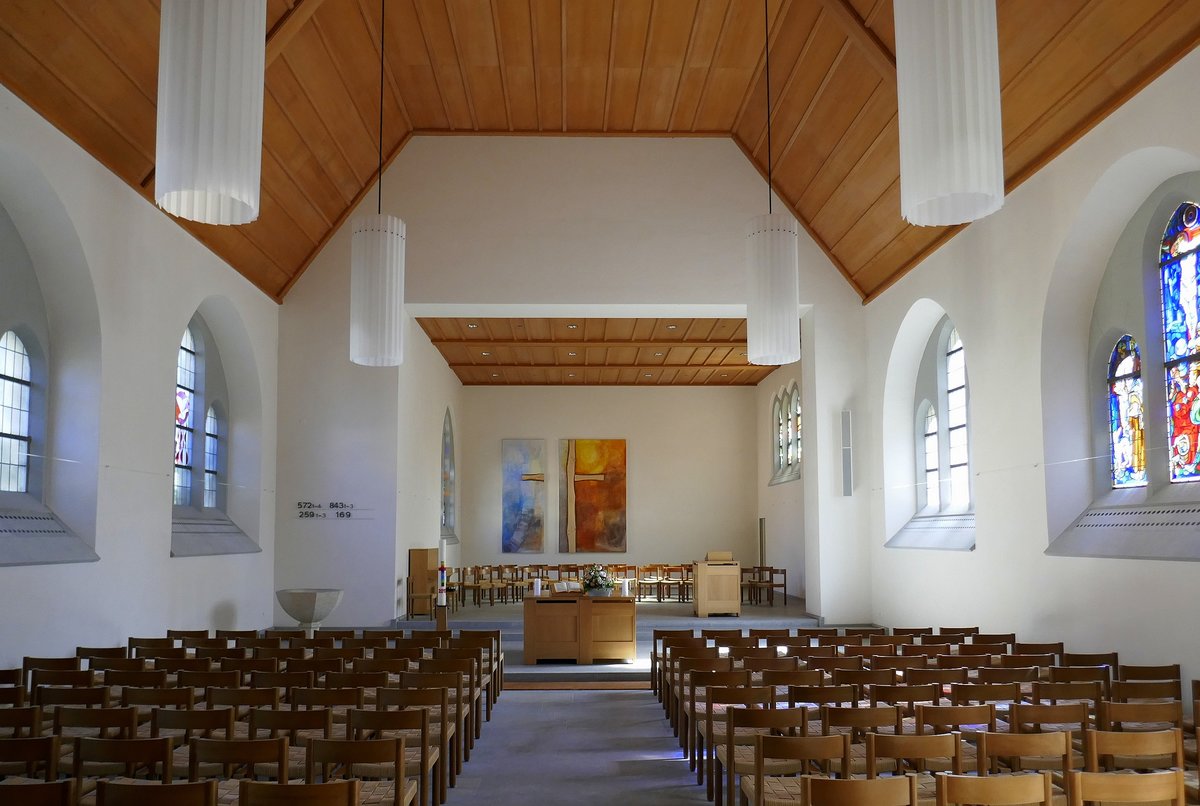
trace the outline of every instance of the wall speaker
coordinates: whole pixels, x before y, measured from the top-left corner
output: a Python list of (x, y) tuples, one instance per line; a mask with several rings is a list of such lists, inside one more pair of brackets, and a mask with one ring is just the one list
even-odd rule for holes
[(842, 410), (841, 415), (841, 441), (842, 463), (842, 496), (851, 496), (853, 492), (852, 428), (852, 416), (850, 410)]

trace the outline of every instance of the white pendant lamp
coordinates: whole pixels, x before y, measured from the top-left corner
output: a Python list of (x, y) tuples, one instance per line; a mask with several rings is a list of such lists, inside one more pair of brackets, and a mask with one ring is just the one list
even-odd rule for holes
[(381, 213), (384, 82), (384, 32), (386, 24), (385, 0), (381, 0), (379, 124), (378, 141), (377, 214), (359, 217), (352, 224), (351, 264), (350, 357), (353, 363), (368, 366), (399, 366), (403, 361), (403, 314), (405, 259), (405, 224), (401, 219)]
[(769, 25), (767, 4), (764, 0), (764, 51), (765, 59), (768, 202), (768, 214), (754, 218), (747, 224), (747, 360), (752, 365), (779, 365), (792, 363), (800, 359), (798, 244), (798, 229), (796, 220), (787, 213), (773, 214)]
[(202, 223), (228, 225), (245, 224), (258, 218), (262, 135), (266, 24), (266, 0), (163, 0), (161, 6), (155, 177), (155, 198), (158, 205), (173, 215)]
[(994, 0), (894, 0), (901, 174), (901, 214), (911, 224), (926, 226), (949, 226), (977, 220), (999, 209), (1003, 205), (1004, 183), (996, 9)]

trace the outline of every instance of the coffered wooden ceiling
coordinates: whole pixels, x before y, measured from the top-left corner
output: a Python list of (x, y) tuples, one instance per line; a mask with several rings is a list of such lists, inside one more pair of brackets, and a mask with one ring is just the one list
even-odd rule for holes
[[(700, 135), (732, 137), (759, 170), (766, 173), (763, 12), (760, 0), (388, 0), (384, 153), (389, 163), (413, 134), (462, 133)], [(870, 301), (958, 230), (907, 226), (900, 217), (892, 0), (769, 0), (775, 176), (780, 196), (863, 299)], [(271, 297), (279, 301), (376, 178), (380, 8), (376, 0), (269, 0), (261, 216), (251, 224), (231, 229), (179, 222)], [(1006, 176), (1011, 190), (1195, 46), (1200, 30), (1194, 3), (1171, 0), (998, 0)], [(140, 193), (153, 198), (159, 0), (1, 0), (0, 5), (0, 80)]]
[(605, 319), (560, 318), (418, 318), (418, 322), (464, 385), (536, 385), (755, 386), (776, 368), (748, 365), (746, 357), (746, 325), (744, 319), (645, 318)]

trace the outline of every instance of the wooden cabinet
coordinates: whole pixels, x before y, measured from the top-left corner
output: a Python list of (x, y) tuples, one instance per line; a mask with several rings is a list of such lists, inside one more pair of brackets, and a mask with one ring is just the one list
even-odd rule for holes
[(428, 616), (432, 614), (437, 591), (437, 581), (439, 561), (437, 548), (409, 549), (408, 594), (408, 617), (419, 616)]
[(694, 563), (694, 612), (696, 616), (708, 616), (714, 614), (740, 615), (741, 593), (741, 578), (740, 563), (730, 560), (708, 560)]
[(592, 663), (599, 659), (631, 661), (636, 660), (636, 605), (633, 597), (591, 597), (584, 595), (539, 597), (526, 596), (524, 600), (524, 660), (528, 665), (541, 660), (573, 660), (579, 663)]

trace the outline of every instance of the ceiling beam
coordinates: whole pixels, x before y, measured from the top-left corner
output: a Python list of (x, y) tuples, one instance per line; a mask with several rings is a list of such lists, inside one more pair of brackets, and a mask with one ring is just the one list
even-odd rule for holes
[[(317, 11), (323, 0), (295, 0), (291, 7), (267, 34), (265, 45), (265, 59), (264, 72), (282, 52), (299, 31)], [(139, 185), (144, 189), (148, 189), (155, 176), (155, 168), (152, 167)]]
[(592, 340), (514, 339), (443, 339), (431, 338), (433, 345), (439, 348), (446, 346), (488, 347), (575, 348), (740, 348), (746, 347), (746, 340), (712, 341), (692, 340), (688, 341), (624, 340)]
[(886, 79), (890, 79), (893, 84), (896, 80), (896, 66), (895, 57), (858, 14), (848, 0), (823, 0), (824, 6), (838, 22), (850, 39), (860, 47), (869, 63)]
[(510, 363), (476, 364), (449, 363), (450, 369), (457, 372), (461, 370), (507, 371), (522, 370), (563, 370), (567, 371), (590, 370), (636, 370), (647, 372), (670, 370), (709, 370), (725, 372), (754, 372), (775, 367), (741, 364), (731, 365), (709, 364), (604, 364), (516, 364)]

